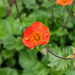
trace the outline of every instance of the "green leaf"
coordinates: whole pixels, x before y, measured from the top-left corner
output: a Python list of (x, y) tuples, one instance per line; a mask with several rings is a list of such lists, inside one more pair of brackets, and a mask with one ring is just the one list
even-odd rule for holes
[(46, 61), (45, 62), (46, 64), (42, 64), (44, 63), (44, 60), (41, 62), (37, 60), (37, 56), (36, 52), (37, 54), (36, 49), (31, 51), (31, 50), (26, 49), (25, 52), (20, 52), (19, 60), (19, 64), (20, 64), (22, 68), (24, 68), (22, 75), (47, 75), (50, 71), (48, 67), (45, 65), (47, 65)]
[(50, 71), (47, 67), (45, 67), (40, 63), (36, 63), (36, 65), (34, 65), (34, 67), (27, 69), (29, 70), (24, 70), (22, 75), (48, 75)]
[(3, 39), (5, 37), (6, 33), (5, 31), (7, 30), (5, 29), (4, 25), (0, 25), (0, 39)]
[(42, 3), (42, 7), (49, 8), (50, 6), (50, 4), (51, 2), (47, 0), (44, 0), (43, 5)]
[(9, 34), (14, 35), (21, 35), (22, 34), (21, 31), (23, 26), (22, 23), (20, 23), (19, 19), (16, 19), (16, 20), (11, 16), (10, 16), (5, 20), (3, 21), (3, 25), (4, 24), (6, 28), (6, 32)]
[(8, 67), (6, 68), (0, 68), (0, 75), (18, 75), (17, 71), (14, 69), (12, 69)]
[(73, 47), (75, 47), (75, 40), (72, 44)]
[[(42, 7), (47, 8), (48, 8), (55, 4), (55, 1), (49, 0), (43, 0), (43, 2)], [(41, 0), (39, 0), (39, 1), (40, 1)]]
[(73, 26), (72, 22), (70, 22), (65, 26), (68, 28), (73, 28)]
[(24, 3), (28, 9), (38, 9), (38, 5), (36, 4), (36, 0), (23, 0), (24, 2)]
[(64, 32), (62, 29), (63, 28), (59, 28), (56, 33), (56, 35), (61, 36), (62, 36), (68, 33), (66, 28), (65, 30), (64, 28)]
[[(54, 9), (54, 17), (58, 19), (58, 22), (59, 21), (61, 21), (61, 19), (61, 18), (63, 15), (63, 7), (59, 6), (55, 8)], [(59, 11), (56, 10), (59, 9)], [(57, 18), (60, 18), (60, 20), (59, 19)], [(57, 22), (57, 24), (58, 24), (58, 23)]]
[(54, 31), (51, 31), (52, 36), (53, 35), (62, 36), (66, 34), (68, 34), (68, 33), (67, 29), (65, 29), (63, 30), (60, 26), (60, 28)]
[(67, 75), (74, 75), (75, 74), (74, 65), (74, 61), (72, 61), (71, 64), (72, 65), (68, 67), (68, 69), (63, 71), (64, 74)]
[[(70, 66), (71, 64), (72, 59), (71, 61), (71, 59), (69, 60), (60, 59), (56, 57), (49, 53), (49, 59), (50, 63), (47, 65), (50, 67), (56, 68), (57, 72), (59, 70), (63, 70), (67, 68), (69, 64)], [(51, 51), (55, 52), (55, 54), (61, 57), (66, 57), (71, 54), (71, 50), (73, 49), (68, 48), (70, 49), (67, 48), (63, 49), (62, 53), (61, 50), (61, 49), (57, 47)]]
[[(45, 10), (41, 9), (43, 10), (39, 10), (38, 12), (38, 10), (32, 13), (31, 15), (33, 15), (33, 19), (34, 18), (36, 22), (40, 22), (39, 21), (43, 23), (44, 23), (44, 25), (48, 27), (49, 26), (48, 22), (49, 23), (51, 24), (51, 20), (50, 22), (51, 16), (51, 11)], [(32, 21), (33, 21), (33, 20), (32, 19)]]
[(22, 38), (20, 37), (19, 36), (16, 40), (15, 47), (16, 45), (15, 49), (18, 50), (22, 50), (24, 48), (24, 44), (22, 42)]
[(2, 50), (2, 57), (3, 55), (4, 59), (8, 59), (13, 57), (14, 55), (14, 51)]
[(75, 5), (74, 5), (72, 10), (74, 11), (75, 9)]
[(39, 51), (42, 50), (43, 46), (42, 44), (38, 46)]
[(62, 36), (68, 33), (66, 28), (65, 30), (64, 28), (64, 30), (61, 28), (60, 28), (56, 30), (55, 33), (57, 36)]
[(22, 14), (21, 17), (22, 21), (24, 25), (25, 26), (29, 27), (30, 26), (36, 21), (35, 18), (35, 16), (33, 14), (26, 17), (26, 14)]
[(70, 69), (69, 71), (69, 69), (64, 73), (67, 75), (75, 75), (75, 70), (74, 69)]
[(8, 50), (14, 50), (14, 49), (18, 50), (22, 50), (24, 47), (23, 43), (22, 42), (22, 38), (20, 37), (16, 38), (11, 35), (7, 35), (4, 39), (3, 41), (4, 47)]
[(72, 29), (74, 30), (70, 32), (69, 35), (69, 39), (71, 40), (75, 40), (75, 29)]
[(34, 52), (30, 50), (27, 50), (27, 52), (21, 52), (19, 56), (19, 64), (20, 64), (22, 68), (27, 68), (25, 69), (31, 68), (37, 63), (36, 56)]
[(9, 59), (6, 63), (7, 66), (9, 67), (13, 67), (16, 63), (15, 59)]
[(7, 12), (6, 14), (8, 7), (7, 9), (8, 4), (6, 2), (5, 6), (2, 0), (0, 2), (0, 18), (1, 18), (5, 16), (6, 16)]

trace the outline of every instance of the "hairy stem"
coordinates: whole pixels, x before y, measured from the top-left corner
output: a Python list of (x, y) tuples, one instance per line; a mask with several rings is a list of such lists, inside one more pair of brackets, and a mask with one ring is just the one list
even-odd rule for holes
[(13, 0), (16, 6), (17, 11), (20, 22), (22, 22), (20, 15), (18, 8), (16, 1), (17, 0)]
[(48, 48), (46, 49), (53, 55), (58, 58), (63, 59), (65, 59), (68, 60), (73, 58), (67, 58), (61, 57), (55, 54)]

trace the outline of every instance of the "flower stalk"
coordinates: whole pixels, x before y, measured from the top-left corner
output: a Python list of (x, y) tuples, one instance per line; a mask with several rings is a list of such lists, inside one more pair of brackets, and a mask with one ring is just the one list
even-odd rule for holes
[(13, 0), (15, 4), (17, 11), (20, 22), (22, 22), (20, 15), (18, 8), (16, 1), (17, 0)]
[(63, 30), (65, 26), (65, 5), (63, 5)]
[(74, 1), (74, 2), (73, 2), (69, 11), (69, 13), (67, 19), (65, 23), (65, 25), (69, 22), (70, 14), (71, 16), (72, 9), (74, 5), (75, 4), (75, 0)]
[(46, 49), (53, 55), (58, 58), (68, 60), (73, 58), (67, 58), (61, 57), (55, 54), (48, 48)]

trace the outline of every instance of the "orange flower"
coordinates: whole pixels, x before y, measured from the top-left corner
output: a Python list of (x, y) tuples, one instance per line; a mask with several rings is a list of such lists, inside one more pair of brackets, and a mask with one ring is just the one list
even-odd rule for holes
[(37, 46), (41, 44), (44, 45), (45, 45), (49, 42), (50, 36), (50, 34), (49, 30), (43, 23), (39, 22), (36, 22), (32, 24), (33, 25), (29, 27), (25, 30), (23, 40), (22, 38), (22, 42), (23, 42), (25, 46), (29, 47), (30, 49), (34, 49), (36, 45)]
[(57, 3), (61, 5), (68, 5), (72, 4), (73, 0), (56, 0), (56, 4)]

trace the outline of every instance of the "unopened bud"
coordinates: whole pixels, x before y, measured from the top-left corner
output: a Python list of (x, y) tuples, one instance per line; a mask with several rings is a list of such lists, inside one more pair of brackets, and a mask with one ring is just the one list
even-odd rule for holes
[(43, 55), (47, 55), (47, 50), (48, 49), (44, 48), (40, 51)]

